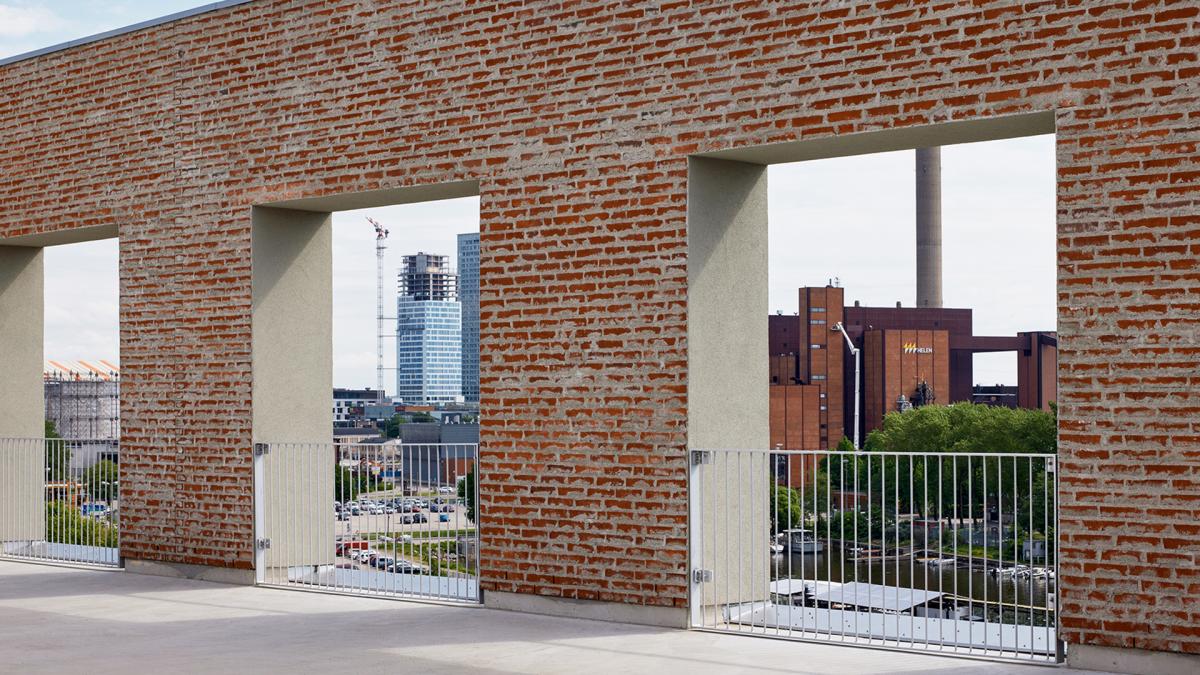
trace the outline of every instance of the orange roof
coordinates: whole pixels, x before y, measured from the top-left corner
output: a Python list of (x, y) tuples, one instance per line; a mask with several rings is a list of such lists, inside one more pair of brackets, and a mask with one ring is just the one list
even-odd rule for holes
[(101, 360), (84, 361), (46, 360), (44, 364), (44, 379), (91, 380), (112, 381), (119, 380), (120, 370), (118, 366), (107, 360)]

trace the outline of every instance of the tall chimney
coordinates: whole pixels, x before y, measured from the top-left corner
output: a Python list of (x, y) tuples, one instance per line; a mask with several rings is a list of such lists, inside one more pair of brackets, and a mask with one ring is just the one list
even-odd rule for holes
[(916, 245), (917, 307), (942, 307), (942, 233), (941, 210), (941, 176), (940, 147), (916, 149)]

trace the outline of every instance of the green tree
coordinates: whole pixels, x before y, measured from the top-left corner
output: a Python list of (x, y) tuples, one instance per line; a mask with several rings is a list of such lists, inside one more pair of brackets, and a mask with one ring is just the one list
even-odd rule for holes
[(466, 508), (467, 518), (472, 522), (476, 522), (475, 485), (475, 473), (473, 469), (468, 473), (458, 482), (457, 491), (458, 496), (463, 502)]
[(362, 488), (362, 482), (359, 476), (349, 468), (335, 466), (334, 481), (335, 499), (339, 501), (348, 501), (356, 499)]
[(434, 416), (426, 412), (418, 412), (411, 415), (411, 421), (415, 423), (423, 423), (436, 422), (437, 420)]
[(785, 530), (802, 528), (805, 518), (805, 511), (801, 503), (800, 491), (775, 483), (772, 488), (772, 532), (777, 533)]
[(398, 438), (400, 434), (400, 425), (404, 424), (406, 420), (402, 415), (396, 414), (387, 421), (385, 428), (385, 433), (388, 438)]
[(90, 499), (107, 502), (112, 502), (118, 498), (118, 491), (119, 469), (117, 464), (109, 460), (102, 460), (85, 471), (83, 477), (84, 488)]
[[(1051, 527), (1054, 496), (1048, 477), (1048, 458), (1017, 456), (1025, 454), (1053, 454), (1057, 452), (1057, 412), (960, 403), (947, 406), (925, 406), (911, 411), (888, 413), (881, 427), (868, 435), (864, 454), (855, 457), (847, 485), (857, 480), (859, 492), (870, 492), (873, 503), (887, 513), (914, 513), (924, 517), (970, 519), (1003, 516), (1019, 531), (1044, 532)], [(881, 455), (872, 453), (916, 453), (911, 455)]]
[(45, 440), (45, 461), (47, 470), (46, 475), (47, 480), (56, 482), (66, 480), (69, 470), (71, 452), (57, 431), (55, 423), (50, 420), (45, 420), (44, 434)]
[(46, 537), (48, 542), (113, 548), (118, 546), (118, 531), (116, 526), (104, 521), (83, 516), (79, 510), (59, 501), (46, 503)]

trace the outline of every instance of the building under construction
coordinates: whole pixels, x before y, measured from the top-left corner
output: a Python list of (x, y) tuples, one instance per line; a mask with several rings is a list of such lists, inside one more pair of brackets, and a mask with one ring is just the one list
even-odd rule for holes
[(77, 440), (118, 441), (120, 437), (119, 402), (120, 368), (109, 361), (59, 361), (47, 360), (44, 365), (44, 398), (46, 419), (53, 422), (59, 435), (66, 439)]

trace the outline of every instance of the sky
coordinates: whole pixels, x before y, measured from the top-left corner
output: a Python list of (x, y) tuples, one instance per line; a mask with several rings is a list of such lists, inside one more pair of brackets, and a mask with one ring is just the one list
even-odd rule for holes
[[(976, 335), (1009, 335), (1021, 330), (1055, 329), (1055, 176), (1053, 135), (943, 148), (944, 305), (973, 308)], [(912, 150), (773, 166), (769, 174), (770, 262), (770, 302), (772, 311), (796, 312), (798, 286), (823, 284), (835, 277), (846, 290), (847, 304), (859, 299), (865, 305), (912, 305), (915, 297), (914, 168)], [(375, 267), (373, 233), (363, 216), (371, 214), (392, 230), (386, 272), (393, 285), (399, 255), (419, 250), (454, 255), (458, 232), (478, 231), (478, 198), (335, 214), (334, 260), (335, 338), (335, 385), (351, 387), (375, 386)], [(46, 355), (58, 359), (117, 359), (117, 247), (112, 240), (47, 250)], [(0, 0), (0, 58), (148, 20), (204, 4), (192, 1)], [(977, 355), (975, 382), (1015, 384), (1015, 354)], [(394, 367), (394, 344), (385, 344), (385, 366)]]

